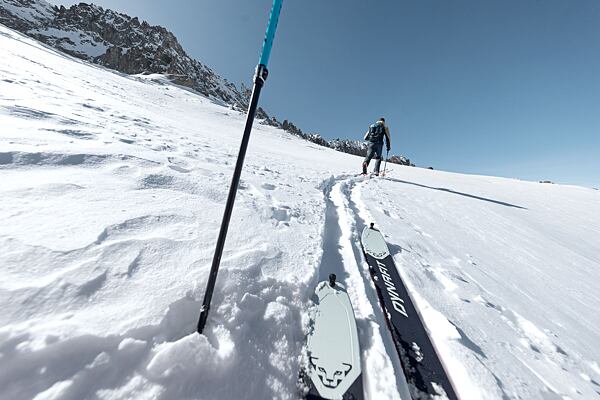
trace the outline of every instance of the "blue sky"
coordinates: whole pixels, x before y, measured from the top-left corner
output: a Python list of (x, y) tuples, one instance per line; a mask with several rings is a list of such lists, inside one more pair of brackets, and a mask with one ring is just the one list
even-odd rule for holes
[[(385, 116), (391, 129), (394, 153), (404, 154), (418, 165), (451, 171), (600, 186), (600, 0), (452, 0), (344, 0), (285, 0), (270, 65), (270, 76), (261, 98), (261, 105), (279, 119), (288, 118), (305, 131), (321, 133), (325, 137), (360, 138), (367, 126), (380, 116)], [(235, 83), (250, 83), (259, 54), (272, 0), (127, 0), (95, 0), (97, 4), (164, 26), (176, 35), (188, 53)], [(72, 4), (79, 1), (52, 1), (57, 4)]]

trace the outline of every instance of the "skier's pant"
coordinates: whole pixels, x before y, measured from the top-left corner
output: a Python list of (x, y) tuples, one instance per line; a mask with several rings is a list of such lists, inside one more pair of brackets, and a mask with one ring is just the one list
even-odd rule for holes
[(368, 151), (363, 163), (363, 173), (367, 173), (367, 168), (371, 160), (371, 159), (375, 158), (376, 161), (374, 171), (377, 174), (379, 174), (381, 161), (382, 158), (383, 142), (376, 143), (370, 142), (368, 146)]

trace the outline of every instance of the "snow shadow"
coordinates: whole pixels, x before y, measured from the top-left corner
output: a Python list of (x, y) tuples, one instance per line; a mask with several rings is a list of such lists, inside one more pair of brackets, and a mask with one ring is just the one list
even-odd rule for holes
[(339, 218), (337, 209), (330, 196), (333, 186), (333, 182), (324, 189), (324, 196), (326, 203), (325, 218), (325, 222), (323, 234), (323, 252), (319, 266), (318, 273), (319, 282), (326, 280), (332, 272), (336, 275), (338, 281), (343, 283), (347, 288), (346, 279), (349, 275), (345, 269), (343, 259), (340, 250), (340, 241), (342, 234), (339, 222)]
[(497, 204), (508, 207), (511, 207), (521, 209), (526, 209), (528, 208), (501, 201), (487, 198), (470, 194), (449, 189), (440, 187), (435, 187), (429, 186), (422, 184), (388, 177), (385, 179), (393, 182), (405, 184), (412, 185), (424, 188), (446, 192), (462, 196), (479, 200)]

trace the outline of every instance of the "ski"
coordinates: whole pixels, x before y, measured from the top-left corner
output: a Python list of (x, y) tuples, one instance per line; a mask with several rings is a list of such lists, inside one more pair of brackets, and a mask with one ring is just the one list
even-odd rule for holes
[(385, 176), (383, 174), (379, 174), (379, 175), (374, 172), (372, 172), (370, 173), (365, 174), (363, 173), (357, 174), (356, 177), (370, 178), (369, 179), (376, 177), (381, 177)]
[(368, 264), (387, 323), (392, 335), (410, 391), (411, 396), (414, 400), (439, 396), (453, 400), (458, 400), (456, 393), (409, 294), (399, 274), (384, 238), (380, 231), (374, 228), (374, 223), (362, 231), (361, 242), (364, 256)]
[(345, 287), (336, 281), (336, 274), (331, 274), (328, 281), (323, 281), (317, 285), (314, 296), (315, 307), (311, 322), (311, 328), (307, 336), (306, 361), (300, 375), (304, 399), (323, 399), (363, 400), (362, 376), (357, 328), (353, 309)]

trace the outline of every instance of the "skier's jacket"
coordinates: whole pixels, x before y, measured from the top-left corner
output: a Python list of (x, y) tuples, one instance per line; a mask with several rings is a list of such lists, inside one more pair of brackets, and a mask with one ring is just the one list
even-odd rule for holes
[(365, 135), (364, 140), (367, 140), (372, 143), (383, 143), (384, 137), (385, 137), (387, 148), (391, 148), (391, 141), (390, 136), (389, 129), (382, 120), (378, 120), (375, 124), (371, 125)]

